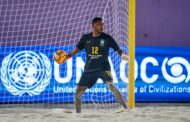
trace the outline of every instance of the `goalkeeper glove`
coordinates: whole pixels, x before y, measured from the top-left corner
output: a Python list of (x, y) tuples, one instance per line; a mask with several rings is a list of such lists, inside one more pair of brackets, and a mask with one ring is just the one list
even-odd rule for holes
[(129, 62), (130, 60), (129, 56), (124, 54), (123, 52), (121, 55), (121, 57), (122, 59)]

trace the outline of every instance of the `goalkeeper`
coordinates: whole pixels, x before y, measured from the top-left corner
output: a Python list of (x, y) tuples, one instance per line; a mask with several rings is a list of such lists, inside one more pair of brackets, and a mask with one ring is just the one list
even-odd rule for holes
[(129, 61), (129, 60), (128, 56), (123, 53), (116, 42), (110, 35), (103, 33), (103, 28), (104, 24), (102, 18), (98, 17), (97, 17), (92, 20), (92, 25), (93, 31), (90, 33), (83, 35), (80, 40), (76, 46), (76, 48), (72, 50), (70, 54), (68, 54), (66, 58), (68, 59), (72, 57), (74, 55), (81, 50), (85, 49), (86, 53), (86, 60), (84, 70), (84, 72), (81, 77), (76, 89), (75, 98), (75, 102), (76, 112), (79, 113), (81, 112), (81, 97), (87, 88), (91, 88), (96, 82), (98, 78), (101, 78), (112, 92), (119, 102), (124, 108), (128, 108), (121, 94), (118, 89), (114, 86), (113, 79), (111, 74), (110, 65), (108, 59), (108, 53), (110, 48), (113, 48), (120, 55), (122, 59)]

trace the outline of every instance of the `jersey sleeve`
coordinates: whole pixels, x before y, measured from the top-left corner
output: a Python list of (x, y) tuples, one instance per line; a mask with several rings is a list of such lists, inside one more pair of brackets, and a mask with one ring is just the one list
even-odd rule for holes
[(82, 50), (84, 47), (84, 40), (85, 42), (84, 34), (80, 39), (76, 46), (79, 50)]
[(110, 46), (113, 50), (114, 48), (114, 51), (120, 50), (120, 48), (116, 41), (110, 36), (109, 35)]

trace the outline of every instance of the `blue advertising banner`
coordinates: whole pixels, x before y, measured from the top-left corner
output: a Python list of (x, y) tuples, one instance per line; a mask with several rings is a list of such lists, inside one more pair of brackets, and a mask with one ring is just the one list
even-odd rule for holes
[(190, 48), (188, 47), (137, 47), (136, 50), (136, 83), (137, 92), (136, 95), (136, 99), (137, 101), (164, 102), (186, 102), (190, 101), (190, 82), (189, 84), (190, 78), (190, 63), (189, 65), (190, 58), (189, 56), (190, 52)]
[[(78, 82), (82, 73), (85, 62), (85, 55), (84, 51), (79, 53), (62, 65), (55, 63), (53, 59), (53, 52), (58, 49), (69, 50), (73, 49), (73, 46), (56, 47), (52, 46), (18, 46), (10, 47), (1, 46), (0, 49), (0, 102), (70, 102), (74, 102), (74, 96), (76, 85)], [(189, 61), (190, 47), (137, 47), (136, 50), (135, 73), (136, 87), (135, 85), (136, 102), (145, 102), (149, 101), (154, 102), (183, 102), (190, 101), (190, 87), (189, 83), (190, 79), (190, 66)], [(121, 60), (118, 55), (109, 58), (112, 69), (112, 73), (115, 84), (127, 99), (127, 85), (128, 81), (127, 70), (127, 62)], [(87, 102), (98, 101), (102, 102), (115, 101), (115, 99), (111, 93), (99, 78), (96, 84), (93, 88), (87, 90), (82, 99)]]

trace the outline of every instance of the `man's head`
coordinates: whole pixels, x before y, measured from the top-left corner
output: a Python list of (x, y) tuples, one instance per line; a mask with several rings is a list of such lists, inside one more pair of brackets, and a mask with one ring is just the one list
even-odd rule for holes
[(103, 24), (103, 19), (99, 17), (95, 17), (92, 21), (92, 25), (93, 31), (95, 31), (99, 33), (102, 33), (103, 32), (103, 28), (104, 22)]

